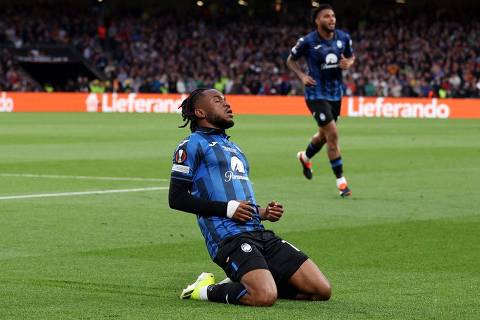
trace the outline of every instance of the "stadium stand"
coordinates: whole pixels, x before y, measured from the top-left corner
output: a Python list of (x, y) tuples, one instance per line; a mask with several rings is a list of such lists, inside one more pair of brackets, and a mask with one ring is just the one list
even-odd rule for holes
[[(245, 15), (217, 17), (208, 10), (192, 17), (176, 12), (125, 14), (108, 16), (97, 7), (87, 8), (82, 13), (64, 7), (54, 12), (48, 8), (38, 8), (34, 17), (22, 10), (10, 9), (0, 13), (0, 90), (21, 91), (53, 90), (60, 91), (185, 93), (199, 87), (214, 87), (226, 93), (265, 95), (301, 95), (303, 90), (301, 83), (285, 66), (285, 60), (298, 37), (310, 31), (309, 20), (305, 18), (309, 11), (308, 7), (281, 15), (268, 16), (262, 19), (251, 19)], [(444, 10), (426, 13), (422, 11), (408, 12), (394, 7), (389, 13), (378, 16), (371, 12), (360, 16), (343, 16), (339, 12), (337, 26), (350, 31), (358, 61), (345, 78), (347, 95), (408, 97), (480, 97), (480, 20), (476, 17), (470, 17), (467, 12), (455, 12)], [(83, 74), (52, 84), (33, 77), (15, 58), (15, 49), (44, 45), (64, 45), (73, 47), (88, 67), (96, 71), (97, 77)]]

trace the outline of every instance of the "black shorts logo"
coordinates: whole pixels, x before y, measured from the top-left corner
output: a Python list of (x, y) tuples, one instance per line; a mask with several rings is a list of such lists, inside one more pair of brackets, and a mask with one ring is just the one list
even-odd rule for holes
[(247, 243), (243, 243), (241, 246), (242, 251), (245, 251), (243, 252), (248, 253), (252, 251), (252, 247)]

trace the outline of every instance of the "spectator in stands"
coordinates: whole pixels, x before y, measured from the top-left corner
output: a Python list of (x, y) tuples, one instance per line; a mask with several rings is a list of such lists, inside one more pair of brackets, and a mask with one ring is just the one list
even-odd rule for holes
[[(290, 74), (283, 62), (293, 43), (295, 35), (305, 33), (309, 25), (298, 25), (295, 11), (276, 18), (255, 19), (239, 16), (235, 19), (189, 18), (174, 15), (152, 16), (115, 15), (107, 20), (97, 11), (84, 13), (62, 7), (60, 16), (54, 11), (39, 7), (34, 16), (21, 10), (10, 10), (0, 13), (0, 45), (16, 48), (33, 44), (71, 44), (95, 68), (106, 76), (110, 83), (105, 89), (117, 92), (144, 92), (179, 93), (190, 92), (199, 87), (213, 87), (224, 93), (273, 95), (301, 95), (303, 90), (300, 82)], [(480, 92), (480, 19), (465, 12), (449, 12), (442, 10), (427, 14), (420, 11), (407, 15), (405, 11), (393, 10), (380, 15), (370, 12), (356, 22), (339, 14), (339, 22), (348, 19), (358, 61), (345, 79), (346, 94), (372, 96), (465, 97), (478, 97)], [(2, 49), (0, 59), (0, 89), (18, 91), (43, 90), (15, 61), (11, 49)], [(89, 80), (79, 77), (77, 81), (70, 81), (57, 90), (89, 91)], [(408, 28), (403, 22), (408, 19)]]

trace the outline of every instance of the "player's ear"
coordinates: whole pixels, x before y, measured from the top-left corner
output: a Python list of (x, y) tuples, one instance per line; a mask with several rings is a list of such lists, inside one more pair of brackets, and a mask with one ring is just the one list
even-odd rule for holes
[(199, 108), (195, 108), (194, 112), (196, 117), (199, 119), (204, 119), (206, 118), (206, 114), (205, 111)]

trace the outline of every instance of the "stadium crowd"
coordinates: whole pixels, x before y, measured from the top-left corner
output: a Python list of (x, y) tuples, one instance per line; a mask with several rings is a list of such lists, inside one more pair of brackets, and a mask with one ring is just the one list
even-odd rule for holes
[[(8, 10), (0, 15), (0, 45), (18, 47), (37, 44), (65, 44), (74, 46), (83, 57), (104, 74), (107, 81), (90, 83), (83, 77), (69, 81), (54, 90), (183, 93), (199, 87), (213, 87), (225, 93), (271, 95), (299, 95), (303, 93), (302, 83), (286, 68), (285, 60), (298, 37), (310, 31), (309, 19), (304, 14), (272, 19), (249, 19), (182, 18), (172, 13), (161, 17), (150, 15), (116, 17), (112, 19), (100, 19), (100, 15), (66, 13), (55, 17), (47, 10), (39, 10), (34, 17)], [(386, 14), (364, 17), (348, 24), (357, 58), (354, 67), (345, 75), (346, 95), (381, 96), (456, 97), (480, 97), (480, 20), (476, 18), (460, 19), (458, 15), (447, 11), (409, 16), (407, 25), (405, 15), (396, 9)], [(26, 91), (41, 90), (38, 84), (23, 73), (8, 49), (1, 49), (0, 68), (0, 90)], [(336, 27), (343, 28), (340, 13)]]
[(29, 77), (24, 74), (19, 67), (9, 50), (0, 48), (0, 91), (38, 91), (42, 88), (37, 84)]

